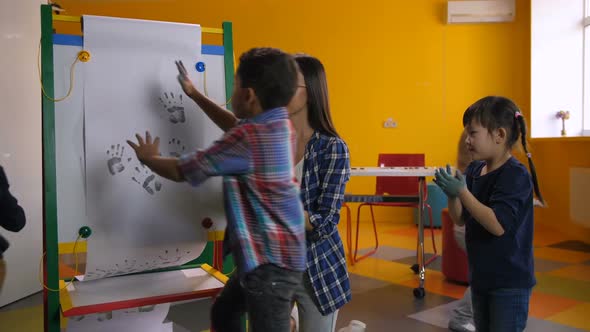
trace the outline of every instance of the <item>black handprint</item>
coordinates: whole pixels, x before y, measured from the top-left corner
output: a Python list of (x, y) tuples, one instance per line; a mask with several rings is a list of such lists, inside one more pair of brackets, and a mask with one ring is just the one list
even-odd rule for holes
[[(136, 175), (132, 177), (133, 181), (141, 185), (144, 190), (151, 195), (154, 195), (154, 193), (161, 190), (162, 184), (156, 180), (156, 176), (149, 169), (143, 165), (135, 167)], [(153, 188), (151, 187), (153, 183)]]
[(141, 271), (136, 267), (136, 260), (130, 260), (124, 259), (124, 264), (120, 265), (119, 264), (115, 264), (115, 266), (117, 270), (117, 274), (124, 274), (137, 272)]
[(100, 323), (101, 322), (109, 320), (112, 320), (113, 318), (113, 314), (111, 310), (110, 312), (106, 312), (98, 313), (97, 315), (97, 319)]
[(182, 142), (178, 139), (173, 138), (169, 143), (169, 155), (173, 157), (179, 158), (181, 155), (185, 153), (185, 146), (180, 143)]
[(114, 175), (122, 172), (125, 168), (122, 162), (124, 151), (124, 146), (118, 145), (111, 145), (110, 150), (107, 150), (107, 155), (109, 158), (107, 162), (108, 169), (111, 175)]
[(138, 312), (151, 312), (155, 309), (155, 305), (149, 305), (147, 306), (143, 306), (138, 308)]
[(164, 93), (164, 98), (159, 98), (160, 101), (167, 113), (169, 113), (168, 118), (171, 123), (175, 124), (179, 123), (183, 123), (186, 121), (184, 107), (182, 104), (183, 100), (182, 94), (178, 94), (176, 95), (178, 98), (175, 97), (174, 93), (170, 92), (171, 93)]
[[(184, 256), (181, 251), (180, 249), (176, 248), (174, 252), (168, 251), (170, 250), (165, 250), (164, 255), (160, 255), (158, 256), (161, 260), (160, 264), (167, 265), (178, 263), (183, 257)], [(186, 251), (186, 255), (190, 254), (190, 251)]]

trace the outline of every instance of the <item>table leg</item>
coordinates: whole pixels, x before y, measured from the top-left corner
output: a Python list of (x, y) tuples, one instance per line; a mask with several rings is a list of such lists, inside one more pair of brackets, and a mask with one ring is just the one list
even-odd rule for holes
[(348, 255), (349, 261), (351, 266), (353, 266), (355, 262), (353, 254), (352, 242), (352, 238), (351, 233), (352, 233), (351, 214), (351, 210), (347, 204), (344, 204), (344, 208), (346, 209), (347, 213), (347, 224), (346, 229), (347, 241)]
[(424, 190), (425, 178), (420, 176), (419, 181), (419, 188), (418, 221), (418, 250), (417, 254), (418, 262), (419, 287), (414, 289), (414, 296), (418, 298), (423, 298), (425, 294), (424, 288), (425, 276), (425, 270), (424, 247), (424, 213), (425, 203), (423, 198), (424, 196)]

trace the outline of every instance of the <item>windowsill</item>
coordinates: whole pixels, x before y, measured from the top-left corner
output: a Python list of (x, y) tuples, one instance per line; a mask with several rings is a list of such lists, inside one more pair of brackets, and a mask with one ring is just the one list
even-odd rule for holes
[(563, 137), (549, 137), (535, 138), (531, 138), (529, 139), (533, 142), (551, 142), (555, 141), (564, 142), (571, 142), (586, 141), (590, 142), (590, 136), (565, 136)]

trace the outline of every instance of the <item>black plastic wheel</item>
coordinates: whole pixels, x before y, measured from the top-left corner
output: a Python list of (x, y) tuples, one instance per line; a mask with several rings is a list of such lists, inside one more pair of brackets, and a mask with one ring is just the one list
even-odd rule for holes
[(419, 288), (415, 288), (413, 289), (413, 293), (415, 297), (420, 299), (424, 298), (425, 294), (425, 292), (424, 288), (420, 287)]
[(418, 274), (419, 270), (419, 265), (417, 264), (415, 264), (411, 266), (411, 270), (415, 273), (413, 274)]

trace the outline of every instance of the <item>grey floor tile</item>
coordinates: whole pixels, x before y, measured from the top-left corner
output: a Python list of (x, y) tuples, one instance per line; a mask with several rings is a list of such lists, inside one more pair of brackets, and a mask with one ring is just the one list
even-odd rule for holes
[[(442, 258), (443, 257), (439, 256), (435, 260), (430, 263), (426, 268), (432, 270), (441, 271), (442, 265)], [(395, 262), (406, 264), (410, 266), (417, 263), (416, 262), (416, 258), (415, 256), (413, 257), (408, 257), (401, 259), (395, 260)], [(425, 256), (426, 260), (430, 259), (433, 255), (433, 254), (426, 253)]]
[(377, 279), (363, 277), (355, 274), (349, 274), (350, 281), (353, 295), (359, 293), (365, 293), (372, 290), (379, 289), (386, 287), (391, 284)]
[(42, 291), (37, 293), (33, 294), (20, 300), (7, 305), (0, 308), (0, 312), (19, 309), (41, 305), (43, 304), (43, 295)]
[[(411, 315), (409, 317), (425, 323), (443, 328), (446, 328), (453, 308), (457, 305), (458, 301), (454, 301)], [(560, 324), (549, 321), (538, 319), (533, 317), (529, 317), (525, 331), (532, 332), (578, 332), (583, 331)]]
[(550, 247), (568, 250), (583, 252), (590, 253), (590, 243), (587, 243), (582, 241), (572, 240), (568, 240), (570, 241), (565, 241), (553, 244), (548, 247)]
[(570, 327), (560, 324), (545, 320), (537, 319), (538, 318), (529, 317), (525, 331), (530, 332), (582, 332), (583, 330), (578, 329)]
[(182, 332), (182, 328), (191, 332), (198, 332), (209, 329), (210, 325), (210, 311), (213, 301), (211, 298), (207, 298), (189, 302), (184, 302), (180, 304), (175, 304), (171, 306), (166, 320), (169, 321), (174, 322), (174, 328), (175, 332), (178, 330)]
[(456, 307), (459, 301), (454, 301), (430, 309), (413, 314), (409, 315), (410, 318), (443, 328), (447, 328), (449, 320), (451, 316), (452, 309)]
[(361, 279), (371, 279), (361, 276), (355, 276), (353, 280), (353, 294), (352, 301), (344, 306), (340, 311), (337, 325), (338, 329), (347, 325), (349, 321), (355, 319), (367, 323), (367, 331), (447, 331), (445, 329), (416, 320), (408, 317), (409, 315), (451, 302), (455, 300), (451, 298), (431, 293), (428, 293), (424, 299), (415, 299), (411, 288), (392, 284), (359, 292), (355, 292), (355, 285), (365, 281)]
[[(377, 252), (370, 257), (372, 257), (392, 261), (402, 259), (402, 258), (413, 257), (415, 258), (416, 252), (413, 250), (404, 249), (400, 248), (396, 248), (388, 246), (379, 246)], [(358, 256), (362, 255), (371, 250), (372, 249), (362, 249), (358, 251)]]
[(565, 266), (570, 265), (572, 265), (570, 263), (566, 263), (549, 260), (547, 260), (535, 257), (534, 260), (534, 266), (535, 272), (548, 272), (559, 269)]

